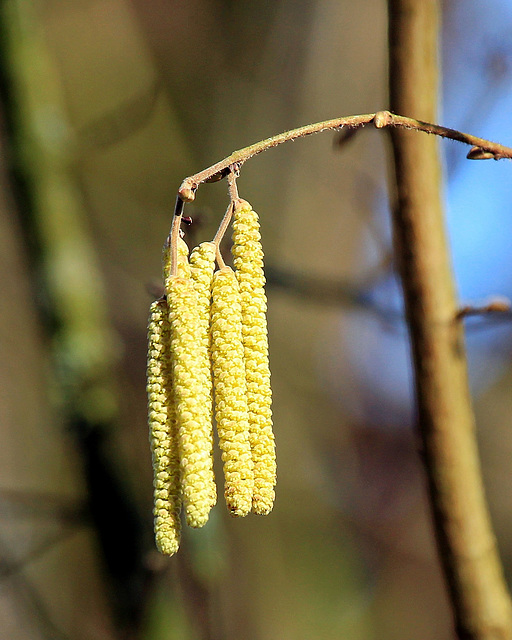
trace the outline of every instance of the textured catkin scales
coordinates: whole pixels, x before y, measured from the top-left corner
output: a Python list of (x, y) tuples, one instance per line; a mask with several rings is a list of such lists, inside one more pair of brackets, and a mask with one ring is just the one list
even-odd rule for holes
[(213, 387), (210, 358), (210, 312), (213, 275), (214, 274), (216, 249), (214, 244), (210, 242), (205, 242), (194, 248), (190, 257), (190, 265), (191, 275), (197, 296), (198, 323), (196, 337), (200, 355), (200, 364), (205, 385), (204, 391), (205, 395), (204, 400), (208, 418), (206, 425), (206, 436), (209, 442), (210, 452), (212, 505), (216, 503), (217, 494), (213, 471), (213, 427), (212, 423), (213, 405)]
[(148, 351), (147, 374), (148, 411), (150, 438), (154, 475), (154, 527), (156, 544), (161, 553), (172, 556), (178, 550), (180, 539), (180, 527), (181, 495), (176, 414), (170, 367), (170, 329), (166, 299), (160, 299), (151, 304), (148, 330)]
[(251, 511), (258, 514), (268, 514), (273, 506), (276, 475), (274, 438), (272, 430), (270, 382), (262, 251), (257, 216), (247, 202), (236, 198), (234, 205), (233, 253), (236, 273), (229, 267), (223, 267), (214, 274), (217, 245), (210, 241), (196, 247), (188, 260), (188, 247), (182, 238), (177, 239), (177, 275), (172, 275), (170, 237), (164, 246), (163, 265), (166, 296), (152, 303), (148, 331), (149, 340), (147, 382), (151, 451), (153, 455), (155, 536), (158, 549), (166, 555), (173, 555), (179, 548), (182, 505), (188, 526), (201, 527), (206, 523), (217, 496), (213, 467), (213, 400), (215, 396), (215, 414), (224, 470), (226, 505), (233, 516), (245, 516)]
[[(189, 262), (188, 260), (189, 250), (188, 246), (184, 240), (180, 237), (177, 244), (177, 267), (178, 275), (182, 277), (190, 277), (191, 273)], [(170, 237), (169, 237), (164, 245), (163, 252), (163, 272), (164, 282), (166, 282), (170, 276), (171, 270), (171, 260)]]
[(205, 524), (214, 501), (212, 493), (213, 475), (207, 399), (209, 392), (208, 382), (205, 378), (205, 369), (202, 363), (203, 351), (197, 341), (197, 336), (199, 323), (198, 298), (191, 279), (178, 276), (169, 276), (165, 282), (171, 329), (173, 376), (176, 404), (183, 504), (188, 525), (197, 528)]
[(250, 446), (242, 332), (241, 309), (238, 285), (235, 275), (229, 267), (225, 267), (215, 273), (213, 281), (211, 327), (211, 347), (215, 389), (216, 419), (218, 433), (224, 467), (226, 503), (231, 514), (235, 516), (245, 516), (251, 511), (254, 484), (253, 477), (253, 465)]
[(266, 515), (272, 510), (275, 495), (276, 471), (275, 446), (272, 425), (270, 376), (268, 357), (268, 343), (266, 313), (267, 307), (264, 287), (263, 252), (260, 239), (258, 216), (249, 203), (239, 199), (235, 204), (233, 230), (233, 246), (232, 250), (236, 274), (240, 289), (242, 312), (242, 327), (247, 387), (247, 398), (250, 428), (250, 439), (254, 469), (254, 493), (252, 503), (252, 511), (257, 514)]

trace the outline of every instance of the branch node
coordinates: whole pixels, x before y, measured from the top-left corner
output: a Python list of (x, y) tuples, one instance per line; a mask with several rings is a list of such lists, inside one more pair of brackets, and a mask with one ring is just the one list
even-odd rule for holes
[(194, 183), (187, 179), (183, 181), (183, 182), (178, 191), (178, 195), (183, 202), (192, 202), (195, 198), (195, 193), (197, 189), (197, 184)]
[(385, 111), (380, 111), (375, 114), (373, 121), (375, 128), (380, 129), (387, 127), (392, 121), (392, 115), (389, 111), (383, 110)]
[(496, 160), (500, 159), (501, 156), (489, 151), (487, 151), (477, 146), (473, 146), (470, 150), (467, 155), (467, 159), (476, 160), (494, 159)]

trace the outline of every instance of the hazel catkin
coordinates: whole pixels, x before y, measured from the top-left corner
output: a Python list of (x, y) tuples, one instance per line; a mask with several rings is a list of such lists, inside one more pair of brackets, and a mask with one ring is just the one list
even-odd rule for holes
[(232, 516), (245, 516), (250, 512), (254, 485), (253, 474), (253, 465), (250, 446), (243, 344), (242, 343), (242, 318), (238, 283), (231, 268), (225, 267), (214, 274), (212, 294), (211, 331), (211, 348), (215, 390), (216, 422), (224, 469), (225, 483), (225, 497), (227, 506)]
[(197, 296), (197, 303), (198, 321), (196, 333), (196, 338), (200, 355), (200, 363), (204, 384), (204, 401), (207, 414), (206, 430), (210, 448), (212, 504), (215, 504), (217, 492), (213, 472), (213, 426), (212, 422), (213, 406), (213, 387), (210, 357), (210, 312), (213, 276), (215, 267), (216, 248), (212, 242), (205, 242), (194, 248), (190, 256), (190, 267), (192, 279)]
[(173, 555), (179, 548), (181, 524), (180, 520), (181, 502), (180, 471), (177, 436), (177, 428), (174, 393), (173, 394), (170, 355), (170, 329), (166, 299), (161, 299), (151, 303), (148, 333), (147, 386), (149, 427), (154, 477), (154, 529), (157, 548), (165, 555)]
[(235, 203), (233, 229), (233, 254), (236, 277), (239, 283), (242, 312), (242, 328), (247, 386), (247, 398), (250, 428), (250, 439), (254, 469), (254, 492), (252, 507), (254, 513), (264, 515), (272, 510), (275, 495), (276, 471), (275, 446), (272, 425), (270, 376), (268, 357), (268, 341), (266, 315), (267, 308), (265, 290), (265, 280), (263, 268), (263, 252), (260, 239), (258, 216), (247, 201), (239, 199)]
[[(189, 249), (187, 244), (183, 238), (179, 237), (177, 241), (177, 274), (182, 277), (190, 277), (191, 273), (190, 266), (188, 258), (189, 254)], [(163, 250), (163, 256), (162, 260), (163, 264), (163, 272), (164, 284), (170, 276), (171, 270), (171, 249), (170, 244), (171, 240), (170, 235), (166, 240)]]
[(166, 283), (166, 289), (171, 331), (173, 374), (173, 382), (175, 390), (182, 489), (182, 498), (188, 525), (196, 528), (204, 525), (208, 519), (209, 512), (215, 501), (212, 491), (213, 479), (209, 414), (206, 407), (208, 388), (204, 367), (201, 361), (203, 357), (208, 357), (198, 343), (196, 337), (199, 323), (197, 294), (191, 279), (178, 276), (168, 276)]
[[(156, 545), (163, 554), (171, 555), (177, 551), (180, 538), (180, 517), (182, 505), (188, 526), (201, 527), (206, 523), (217, 496), (213, 467), (213, 403), (224, 472), (224, 493), (228, 509), (233, 516), (245, 516), (251, 511), (265, 515), (272, 509), (276, 476), (274, 438), (272, 430), (270, 381), (262, 251), (257, 216), (248, 203), (235, 197), (233, 201), (234, 214), (233, 253), (236, 272), (223, 265), (216, 243), (225, 229), (222, 224), (214, 242), (206, 242), (195, 248), (188, 260), (188, 247), (182, 238), (173, 236), (177, 244), (171, 252), (171, 236), (163, 247), (165, 296), (152, 304), (148, 333), (149, 339), (147, 381), (151, 449), (154, 469), (154, 508)], [(222, 268), (214, 273), (216, 256)], [(173, 254), (178, 259), (174, 269), (171, 264)], [(173, 222), (173, 234), (178, 232)]]

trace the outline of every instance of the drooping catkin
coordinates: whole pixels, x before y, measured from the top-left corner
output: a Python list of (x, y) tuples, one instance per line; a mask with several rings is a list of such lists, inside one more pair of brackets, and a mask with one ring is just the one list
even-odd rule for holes
[(151, 303), (148, 330), (148, 350), (147, 375), (148, 412), (151, 450), (152, 454), (154, 478), (154, 529), (157, 548), (165, 555), (173, 555), (179, 548), (181, 524), (180, 520), (181, 502), (180, 472), (175, 405), (172, 383), (170, 353), (170, 329), (167, 303), (164, 298)]
[(182, 491), (182, 497), (188, 526), (197, 528), (204, 525), (208, 519), (209, 512), (214, 503), (214, 498), (212, 494), (213, 472), (211, 455), (210, 426), (210, 418), (207, 408), (207, 400), (209, 392), (208, 382), (205, 376), (205, 368), (202, 362), (205, 356), (197, 338), (199, 322), (198, 299), (192, 279), (178, 276), (169, 276), (165, 281), (171, 333), (174, 390), (175, 390)]
[[(178, 275), (182, 277), (190, 277), (191, 273), (188, 258), (189, 254), (189, 250), (188, 246), (183, 238), (179, 237), (177, 243), (177, 256), (178, 260), (177, 269)], [(169, 236), (164, 244), (163, 253), (163, 273), (164, 281), (165, 283), (170, 276), (171, 270), (171, 259), (170, 236)]]
[(241, 308), (238, 283), (231, 268), (225, 267), (214, 274), (212, 292), (211, 341), (212, 362), (214, 378), (216, 417), (217, 429), (224, 467), (226, 505), (233, 516), (246, 516), (251, 510), (254, 483), (253, 478), (253, 465), (250, 446), (243, 344)]
[(251, 449), (254, 466), (254, 492), (252, 507), (253, 513), (265, 515), (272, 510), (275, 495), (276, 471), (275, 446), (272, 425), (270, 376), (268, 357), (268, 339), (267, 335), (265, 281), (263, 266), (263, 254), (257, 214), (248, 202), (240, 199), (236, 201), (234, 209), (233, 236), (233, 246), (232, 250), (241, 299), (244, 348)]
[(194, 248), (190, 257), (190, 263), (191, 275), (197, 295), (198, 323), (196, 337), (201, 356), (200, 362), (205, 383), (205, 407), (208, 416), (207, 425), (207, 436), (209, 440), (210, 452), (212, 505), (216, 503), (217, 493), (213, 470), (213, 426), (212, 422), (213, 404), (213, 387), (210, 357), (210, 312), (213, 276), (215, 265), (216, 248), (212, 242), (205, 242)]

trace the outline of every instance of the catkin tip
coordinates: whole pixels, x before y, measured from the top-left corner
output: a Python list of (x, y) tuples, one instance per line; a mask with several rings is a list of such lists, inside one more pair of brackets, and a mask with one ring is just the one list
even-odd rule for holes
[(179, 548), (179, 540), (172, 533), (170, 536), (164, 535), (156, 535), (155, 538), (156, 544), (158, 551), (164, 555), (171, 556), (177, 552)]

